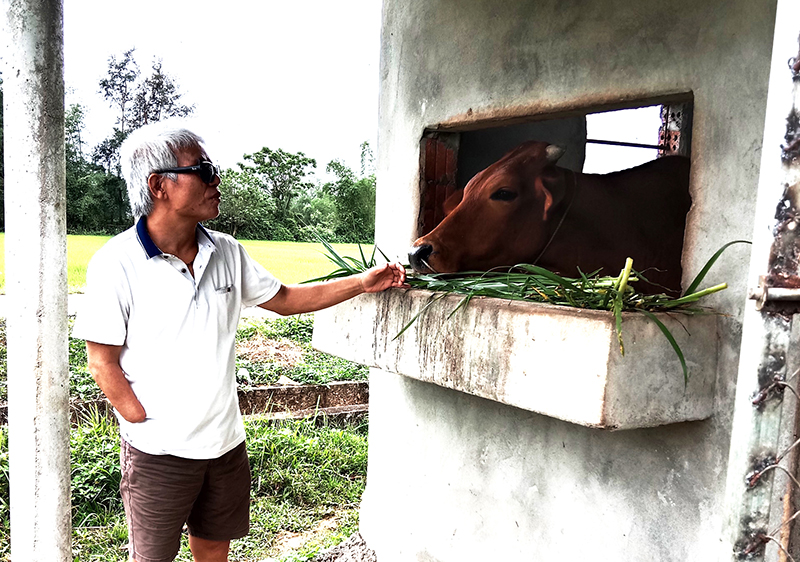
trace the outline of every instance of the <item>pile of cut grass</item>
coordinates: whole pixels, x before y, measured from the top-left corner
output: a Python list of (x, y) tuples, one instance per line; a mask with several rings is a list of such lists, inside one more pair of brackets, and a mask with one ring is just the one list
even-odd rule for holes
[[(407, 268), (407, 283), (410, 287), (429, 290), (438, 293), (395, 337), (400, 337), (431, 305), (450, 294), (461, 294), (465, 297), (450, 315), (469, 303), (471, 298), (478, 296), (545, 303), (563, 306), (609, 311), (614, 315), (620, 351), (624, 356), (622, 324), (622, 312), (642, 313), (655, 323), (667, 339), (678, 357), (682, 366), (684, 381), (688, 383), (688, 369), (683, 353), (669, 330), (654, 314), (660, 312), (677, 312), (685, 314), (709, 312), (697, 306), (697, 302), (705, 296), (727, 288), (727, 284), (723, 283), (699, 290), (700, 285), (713, 265), (726, 249), (734, 244), (750, 242), (739, 240), (728, 243), (715, 253), (692, 282), (682, 296), (676, 298), (663, 294), (644, 294), (636, 291), (633, 285), (640, 280), (648, 281), (644, 273), (633, 269), (633, 262), (629, 257), (618, 277), (600, 276), (598, 272), (587, 274), (579, 271), (580, 278), (564, 277), (536, 265), (519, 264), (511, 268), (482, 272), (464, 272), (453, 274), (417, 274)], [(326, 275), (309, 281), (325, 280), (357, 274), (377, 264), (375, 247), (369, 256), (361, 249), (359, 258), (339, 255), (333, 246), (321, 240), (327, 251), (327, 257), (337, 268)]]

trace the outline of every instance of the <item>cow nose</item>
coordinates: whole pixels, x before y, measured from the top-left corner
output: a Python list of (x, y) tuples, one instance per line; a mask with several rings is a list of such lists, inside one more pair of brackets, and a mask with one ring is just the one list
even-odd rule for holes
[(420, 244), (422, 245), (412, 247), (409, 251), (408, 254), (410, 264), (414, 271), (420, 273), (431, 273), (433, 272), (429, 266), (428, 261), (433, 249), (432, 245), (428, 244)]

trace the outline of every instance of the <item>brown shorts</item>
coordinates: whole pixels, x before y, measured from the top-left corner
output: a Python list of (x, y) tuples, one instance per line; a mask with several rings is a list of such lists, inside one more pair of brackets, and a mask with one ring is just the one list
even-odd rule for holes
[(245, 537), (249, 529), (250, 469), (244, 442), (218, 459), (206, 460), (195, 460), (166, 455), (151, 455), (135, 449), (123, 439), (121, 443), (121, 461), (122, 477), (120, 488), (128, 524), (130, 555), (139, 562), (171, 562), (179, 552), (182, 529), (186, 523), (191, 535), (202, 539), (224, 541)]

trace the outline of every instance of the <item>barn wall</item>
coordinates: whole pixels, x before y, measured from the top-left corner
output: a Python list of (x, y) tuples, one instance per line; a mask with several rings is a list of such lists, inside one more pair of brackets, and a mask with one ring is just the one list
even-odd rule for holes
[[(774, 1), (597, 1), (523, 0), (461, 2), (454, 0), (384, 0), (378, 172), (377, 243), (384, 252), (402, 258), (416, 234), (419, 205), (419, 141), (424, 130), (438, 125), (483, 127), (519, 115), (570, 116), (577, 110), (630, 105), (631, 100), (657, 101), (691, 92), (694, 102), (691, 181), (694, 206), (688, 221), (684, 270), (688, 280), (724, 242), (751, 238), (775, 11)], [(369, 475), (361, 519), (362, 533), (381, 561), (548, 560), (633, 560), (686, 561), (715, 559), (720, 532), (733, 396), (747, 281), (748, 248), (731, 248), (713, 269), (709, 280), (731, 285), (709, 303), (728, 314), (722, 321), (715, 413), (709, 420), (650, 429), (607, 432), (578, 426), (382, 371), (372, 371)]]

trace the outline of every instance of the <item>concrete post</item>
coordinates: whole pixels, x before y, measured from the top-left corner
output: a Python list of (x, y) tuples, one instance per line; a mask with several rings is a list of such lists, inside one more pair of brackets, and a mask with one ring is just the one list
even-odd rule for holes
[(4, 75), (5, 194), (6, 208), (6, 288), (9, 304), (7, 317), (11, 510), (11, 559), (55, 562), (71, 560), (68, 349), (67, 322), (63, 45), (63, 8), (61, 0), (4, 0), (6, 52)]
[[(797, 387), (797, 326), (792, 326), (798, 303), (767, 303), (760, 307), (751, 299), (746, 306), (732, 430), (726, 492), (726, 518), (721, 543), (720, 560), (786, 560), (792, 548), (791, 524), (797, 488), (785, 475), (795, 471), (796, 457), (791, 445), (795, 438), (798, 404), (793, 392), (786, 391), (786, 386)], [(778, 4), (769, 84), (749, 282), (751, 288), (795, 287), (800, 277), (800, 265), (796, 257), (800, 240), (795, 232), (800, 215), (800, 138), (796, 124), (800, 107), (800, 67), (792, 68), (800, 58), (798, 39), (800, 32), (800, 4), (791, 0), (780, 0)]]

